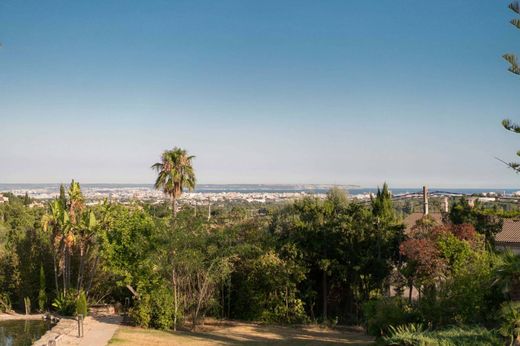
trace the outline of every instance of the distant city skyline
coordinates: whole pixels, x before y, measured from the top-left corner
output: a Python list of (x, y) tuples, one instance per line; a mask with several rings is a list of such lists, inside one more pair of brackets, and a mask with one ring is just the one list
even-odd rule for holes
[(60, 183), (75, 179), (83, 183), (152, 183), (156, 174), (149, 167), (158, 160), (162, 151), (179, 145), (196, 157), (194, 164), (199, 183), (348, 184), (366, 187), (382, 186), (385, 181), (393, 188), (419, 186), (513, 188), (520, 185), (520, 177), (494, 158), (513, 161), (520, 146), (520, 136), (505, 131), (500, 124), (502, 118), (520, 119), (518, 107), (519, 78), (507, 72), (507, 64), (500, 58), (504, 52), (520, 53), (520, 37), (509, 22), (508, 1), (460, 1), (412, 2), (384, 0), (378, 2), (333, 0), (324, 2), (300, 0), (274, 1), (167, 1), (125, 2), (96, 0), (85, 2), (5, 0), (0, 6), (0, 183)]

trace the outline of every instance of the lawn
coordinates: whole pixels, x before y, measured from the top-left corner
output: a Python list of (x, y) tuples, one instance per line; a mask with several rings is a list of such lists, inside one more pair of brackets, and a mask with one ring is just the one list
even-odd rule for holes
[(295, 327), (267, 326), (249, 323), (227, 322), (229, 323), (219, 323), (207, 324), (197, 332), (179, 331), (175, 333), (124, 326), (120, 327), (108, 345), (119, 346), (135, 345), (148, 346), (170, 345), (207, 346), (228, 345), (232, 346), (249, 345), (314, 345), (370, 345), (374, 339), (354, 330), (325, 329), (317, 326)]

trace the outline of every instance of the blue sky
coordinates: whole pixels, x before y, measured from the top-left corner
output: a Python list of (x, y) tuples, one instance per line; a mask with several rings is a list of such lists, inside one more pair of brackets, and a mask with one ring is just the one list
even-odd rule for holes
[(149, 168), (166, 148), (180, 145), (196, 155), (195, 166), (200, 183), (332, 183), (374, 186), (386, 180), (392, 186), (519, 187), (520, 178), (494, 159), (495, 155), (511, 161), (520, 147), (520, 136), (503, 131), (499, 122), (505, 117), (520, 119), (519, 99), (520, 79), (507, 72), (500, 54), (520, 51), (520, 32), (507, 22), (514, 16), (507, 8), (508, 1), (405, 1), (401, 0), (253, 1), (4, 1), (0, 2), (0, 142), (0, 182), (63, 182), (74, 178), (84, 183), (105, 182), (152, 183), (154, 174)]

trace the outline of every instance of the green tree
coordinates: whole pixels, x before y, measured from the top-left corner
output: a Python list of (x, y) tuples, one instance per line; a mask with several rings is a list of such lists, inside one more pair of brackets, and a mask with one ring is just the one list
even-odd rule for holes
[(371, 198), (372, 205), (372, 209), (374, 216), (378, 217), (382, 222), (395, 223), (397, 219), (395, 211), (393, 207), (391, 194), (389, 191), (386, 181), (383, 185), (382, 191), (378, 188), (375, 198)]
[(31, 200), (27, 192), (26, 192), (24, 196), (23, 202), (24, 206), (29, 206), (31, 204)]
[[(87, 208), (79, 183), (73, 180), (68, 191), (68, 198), (55, 199), (49, 203), (48, 212), (41, 217), (41, 225), (44, 233), (48, 234), (50, 246), (53, 254), (54, 277), (56, 289), (59, 290), (58, 277), (61, 273), (63, 283), (62, 287), (64, 292), (71, 288), (78, 290), (84, 290), (86, 278), (89, 284), (85, 292), (88, 294), (91, 282), (96, 272), (98, 259), (91, 254), (97, 251), (99, 243), (96, 238), (100, 228), (93, 208)], [(102, 209), (98, 212), (102, 215)], [(62, 194), (65, 189), (61, 189)]]
[(503, 220), (498, 210), (492, 209), (485, 209), (477, 200), (472, 208), (468, 200), (464, 197), (463, 197), (454, 203), (448, 215), (450, 222), (456, 225), (470, 224), (474, 226), (478, 233), (482, 234), (485, 238), (486, 244), (490, 250), (494, 248), (496, 234), (502, 230)]
[[(342, 322), (355, 322), (358, 317), (360, 303), (374, 293), (382, 294), (383, 284), (398, 256), (398, 242), (402, 229), (402, 225), (388, 221), (396, 218), (389, 210), (387, 218), (385, 209), (372, 209), (358, 203), (348, 203), (346, 197), (338, 197), (339, 191), (335, 190), (330, 192), (325, 201), (310, 197), (298, 200), (274, 214), (270, 227), (272, 233), (275, 237), (278, 248), (283, 260), (287, 259), (282, 250), (286, 246), (294, 246), (299, 255), (294, 259), (307, 273), (306, 278), (298, 286), (309, 313), (313, 319), (315, 306), (320, 314), (325, 321), (331, 316), (339, 316)], [(389, 205), (384, 199), (389, 195), (380, 193), (375, 205)]]
[(63, 208), (66, 208), (68, 204), (68, 201), (64, 185), (62, 184), (60, 184), (60, 188), (59, 199), (58, 199), (60, 202)]
[(194, 219), (190, 211), (180, 212), (172, 229), (163, 223), (158, 236), (154, 241), (156, 245), (153, 257), (155, 263), (160, 263), (160, 272), (164, 281), (168, 282), (172, 292), (174, 308), (174, 316), (173, 325), (175, 331), (178, 317), (186, 316), (190, 318), (194, 327), (199, 323), (200, 318), (209, 309), (215, 307), (214, 297), (218, 288), (229, 276), (233, 268), (233, 257), (229, 250), (219, 244), (223, 236), (221, 228), (210, 229), (210, 224), (202, 218)]
[(193, 190), (196, 184), (196, 180), (194, 170), (192, 164), (193, 156), (188, 155), (187, 151), (177, 147), (175, 147), (171, 150), (164, 151), (161, 157), (161, 162), (155, 163), (152, 167), (158, 174), (154, 185), (156, 189), (160, 189), (171, 198), (172, 204), (172, 210), (174, 219), (177, 213), (177, 200), (182, 194), (184, 189)]
[(97, 239), (100, 245), (99, 256), (102, 260), (102, 271), (110, 274), (114, 281), (114, 287), (126, 287), (138, 300), (140, 295), (138, 292), (139, 288), (153, 285), (157, 277), (152, 270), (153, 265), (152, 258), (153, 251), (156, 247), (153, 241), (156, 228), (154, 221), (148, 213), (136, 207), (108, 204), (103, 206), (104, 211), (100, 220), (101, 227)]

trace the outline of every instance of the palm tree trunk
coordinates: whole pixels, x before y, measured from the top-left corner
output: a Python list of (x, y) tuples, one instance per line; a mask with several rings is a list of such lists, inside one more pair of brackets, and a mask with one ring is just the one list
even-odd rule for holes
[(89, 247), (88, 245), (86, 250), (84, 247), (84, 245), (82, 242), (80, 245), (80, 260), (78, 273), (77, 286), (78, 290), (82, 290), (83, 286), (85, 267), (85, 254), (89, 252)]
[(53, 248), (53, 264), (54, 276), (55, 280), (56, 292), (59, 292), (58, 276), (57, 269), (56, 254)]
[(172, 195), (172, 209), (173, 217), (175, 220), (177, 213), (177, 204), (176, 197), (173, 197)]
[(65, 294), (67, 290), (67, 277), (66, 279), (67, 273), (67, 255), (66, 246), (64, 242), (62, 252), (63, 250), (63, 273), (62, 277), (63, 281), (63, 288)]

